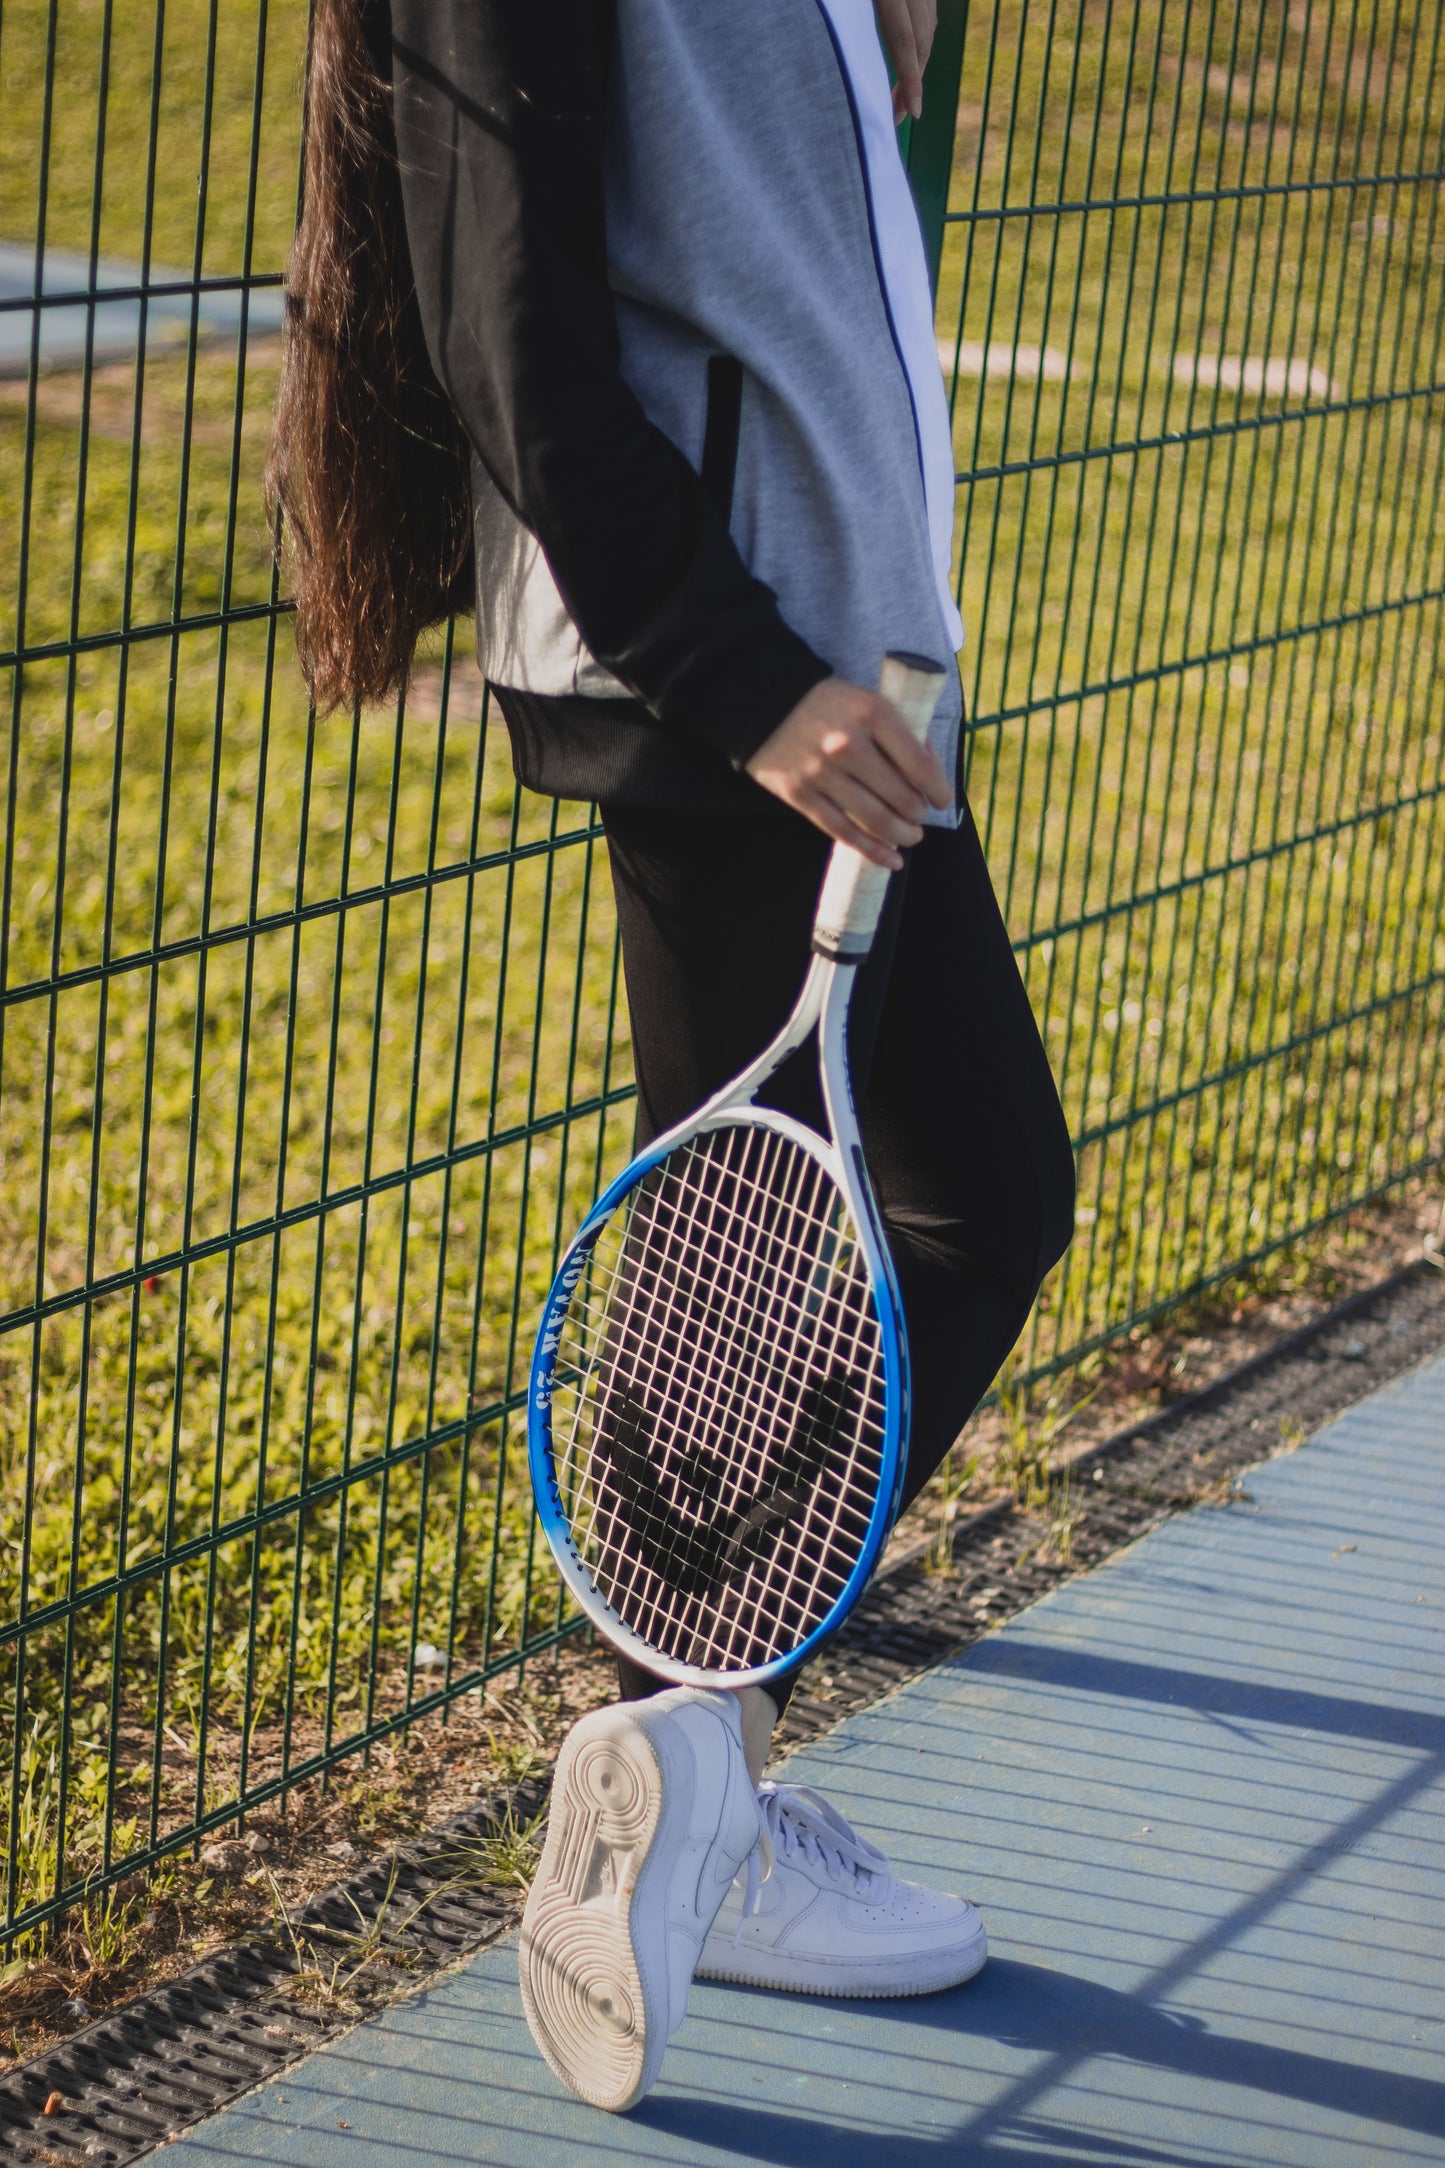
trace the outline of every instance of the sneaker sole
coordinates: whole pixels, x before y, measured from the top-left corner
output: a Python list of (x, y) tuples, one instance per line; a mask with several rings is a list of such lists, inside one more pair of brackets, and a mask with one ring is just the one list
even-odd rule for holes
[(838, 1999), (894, 1999), (936, 1993), (965, 1984), (981, 1971), (988, 1956), (987, 1934), (981, 1927), (975, 1939), (962, 1948), (940, 1953), (852, 1967), (816, 1965), (759, 1951), (704, 1951), (696, 1976), (729, 1984)]
[(521, 1931), (520, 1974), (524, 2010), (534, 2039), (557, 2076), (582, 2099), (603, 2110), (623, 2112), (646, 2093), (656, 2074), (667, 2040), (666, 1954), (639, 1950), (633, 1930), (634, 1900), (663, 1816), (663, 1782), (656, 1753), (642, 1729), (619, 1707), (598, 1712), (581, 1740), (568, 1740), (556, 1768), (543, 1858), (526, 1907)]

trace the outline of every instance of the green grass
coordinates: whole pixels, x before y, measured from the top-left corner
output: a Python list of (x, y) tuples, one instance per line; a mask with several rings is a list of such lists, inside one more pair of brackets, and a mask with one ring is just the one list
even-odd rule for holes
[[(86, 251), (95, 235), (102, 256), (139, 260), (149, 226), (152, 262), (168, 268), (189, 268), (197, 258), (199, 197), (206, 194), (198, 257), (205, 276), (229, 276), (245, 268), (248, 230), (254, 270), (276, 272), (285, 264), (294, 216), (307, 9), (303, 1), (126, 0), (7, 0), (0, 36), (0, 87), (7, 123), (0, 145), (0, 231), (10, 241), (33, 238), (42, 191), (47, 207), (46, 239), (52, 247)], [(102, 116), (99, 91), (104, 73), (108, 91)], [(247, 184), (253, 161), (257, 180), (253, 198)]]
[[(536, 1553), (515, 1403), (557, 1240), (628, 1146), (628, 1054), (603, 853), (586, 810), (521, 799), (471, 680), (433, 673), (410, 714), (310, 723), (273, 593), (259, 484), (276, 353), (261, 343), (57, 378), (0, 393), (0, 668), (13, 730), (3, 789), (6, 933), (0, 1136), (0, 1623), (55, 1606), (7, 1655), (0, 1749), (17, 1783), (8, 1901), (24, 1910), (397, 1718), (448, 1675), (410, 1667), (418, 1642), (450, 1653), (453, 1678), (545, 1639), (559, 1618), (556, 1581)], [(1441, 459), (1445, 242), (1434, 186), (1307, 191), (1308, 177), (1432, 168), (1444, 96), (1434, 14), (1080, 7), (1049, 13), (1013, 0), (970, 22), (953, 211), (1036, 203), (1035, 216), (949, 226), (938, 323), (968, 344), (1049, 348), (1063, 374), (959, 375), (955, 403), (972, 797), (1081, 1154), (1079, 1235), (1020, 1353), (1013, 1393), (1139, 1318), (1275, 1252), (1445, 1151), (1437, 1056), (1445, 1020)], [(58, 3), (45, 229), (53, 246), (90, 246), (102, 41), (112, 35), (97, 246), (154, 262), (224, 274), (281, 268), (293, 208), (304, 9), (229, 1), (166, 7), (157, 123), (151, 128), (154, 11)], [(0, 19), (0, 239), (33, 237), (40, 194), (47, 8), (9, 0)], [(1200, 382), (1199, 360), (1301, 356), (1323, 376), (1316, 393)], [(1054, 215), (1048, 205), (1192, 190), (1215, 199)]]

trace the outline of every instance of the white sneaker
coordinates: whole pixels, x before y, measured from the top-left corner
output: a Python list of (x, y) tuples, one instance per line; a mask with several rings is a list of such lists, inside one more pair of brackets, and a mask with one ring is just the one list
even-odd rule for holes
[(957, 1986), (977, 1974), (987, 1957), (987, 1937), (979, 1913), (970, 1902), (894, 1876), (883, 1853), (856, 1833), (841, 1814), (810, 1788), (764, 1784), (758, 1795), (772, 1852), (771, 1870), (752, 1892), (739, 1877), (709, 1933), (697, 1969), (700, 1976), (771, 1988), (835, 1996), (906, 1996)]
[(701, 1946), (737, 1872), (759, 1842), (761, 1816), (744, 1760), (737, 1695), (688, 1687), (595, 1711), (576, 1723), (561, 1750), (553, 1783), (545, 1851), (523, 1915), (520, 1957), (522, 1998), (532, 2036), (556, 2075), (580, 2097), (601, 2109), (625, 2111), (650, 2090), (669, 2038), (682, 2022)]

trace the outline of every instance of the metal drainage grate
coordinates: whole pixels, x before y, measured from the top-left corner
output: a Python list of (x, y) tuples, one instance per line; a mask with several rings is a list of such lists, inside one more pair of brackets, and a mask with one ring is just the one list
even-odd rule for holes
[(13, 2071), (0, 2084), (0, 2161), (121, 2164), (134, 2160), (351, 2026), (355, 2018), (297, 1998), (297, 1978), (314, 1964), (337, 1969), (338, 1986), (359, 1992), (427, 1974), (492, 1940), (510, 1924), (515, 1906), (478, 1880), (478, 1851), (510, 1814), (526, 1821), (544, 1805), (550, 1779), (543, 1775), (452, 1818), (431, 1836), (370, 1864), (293, 1914), (291, 1944), (257, 1940), (217, 1954)]

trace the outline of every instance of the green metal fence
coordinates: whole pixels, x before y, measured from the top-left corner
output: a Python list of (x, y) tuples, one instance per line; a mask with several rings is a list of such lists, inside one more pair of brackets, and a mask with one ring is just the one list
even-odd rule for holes
[[(294, 212), (306, 9), (296, 0), (4, 0), (0, 17), (0, 655), (8, 715), (0, 942), (0, 1706), (8, 1780), (4, 1923), (31, 1950), (58, 1909), (545, 1648), (569, 1625), (533, 1537), (517, 1414), (529, 1332), (560, 1236), (626, 1149), (631, 1117), (625, 1021), (601, 842), (588, 810), (518, 797), (460, 629), (429, 659), (405, 711), (316, 724), (300, 693), (258, 501), (282, 273)], [(972, 792), (1081, 1151), (1079, 1238), (1037, 1316), (1027, 1361), (1049, 1370), (1441, 1158), (1442, 894), (1442, 304), (1440, 11), (1429, 8), (1002, 0), (945, 13), (926, 115), (908, 147), (939, 276), (941, 348), (954, 385)]]

